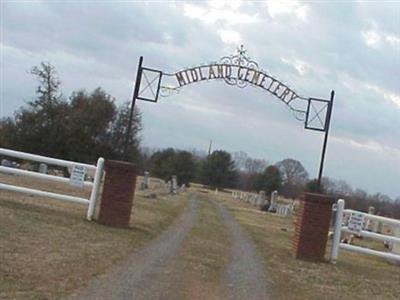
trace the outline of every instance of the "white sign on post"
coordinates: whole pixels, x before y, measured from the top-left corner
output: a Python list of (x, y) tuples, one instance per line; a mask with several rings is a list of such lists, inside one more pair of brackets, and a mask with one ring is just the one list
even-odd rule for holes
[(85, 175), (86, 171), (84, 166), (74, 165), (72, 171), (70, 178), (70, 185), (77, 187), (83, 187), (84, 183)]
[(355, 233), (360, 234), (362, 230), (364, 221), (364, 214), (360, 213), (356, 213), (352, 212), (349, 219), (348, 228), (349, 230)]

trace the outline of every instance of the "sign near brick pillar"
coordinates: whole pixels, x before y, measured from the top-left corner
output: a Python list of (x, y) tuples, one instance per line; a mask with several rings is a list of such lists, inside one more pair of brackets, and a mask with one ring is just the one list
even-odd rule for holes
[(98, 221), (102, 224), (114, 227), (126, 228), (129, 227), (129, 223), (136, 185), (136, 170), (135, 165), (125, 162), (106, 160), (105, 163), (105, 177)]
[(334, 199), (327, 196), (319, 194), (305, 193), (302, 198), (299, 206), (296, 210), (296, 218), (295, 231), (293, 239), (293, 248), (295, 257), (301, 259), (319, 261), (323, 261), (326, 248), (332, 209), (332, 204), (334, 203)]

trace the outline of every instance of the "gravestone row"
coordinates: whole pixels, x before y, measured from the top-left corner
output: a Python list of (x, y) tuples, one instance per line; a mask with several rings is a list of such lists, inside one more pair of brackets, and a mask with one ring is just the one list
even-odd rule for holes
[(267, 199), (265, 191), (260, 191), (259, 194), (251, 194), (240, 191), (232, 191), (232, 198), (243, 202), (248, 203), (254, 206), (257, 206), (263, 209), (267, 208), (267, 212), (276, 213), (283, 216), (287, 216), (292, 214), (294, 210), (294, 205), (292, 204), (283, 205), (278, 203), (278, 192), (274, 191), (271, 193), (270, 200)]

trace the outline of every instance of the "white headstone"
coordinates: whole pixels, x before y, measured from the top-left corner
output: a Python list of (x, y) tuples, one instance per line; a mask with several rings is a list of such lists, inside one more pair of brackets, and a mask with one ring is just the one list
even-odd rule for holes
[(42, 163), (39, 165), (39, 172), (43, 174), (47, 174), (48, 172), (48, 166), (46, 164)]
[[(377, 222), (372, 221), (374, 220), (368, 219), (367, 219), (364, 226), (364, 229), (370, 231), (375, 231), (373, 230), (377, 228), (373, 228), (376, 227), (375, 224)], [(374, 215), (375, 213), (375, 209), (372, 205), (368, 210), (368, 214), (370, 214)]]
[(2, 159), (1, 161), (1, 165), (5, 167), (12, 167), (12, 163), (8, 160), (6, 159)]
[(258, 195), (251, 195), (251, 200), (253, 205), (258, 205)]
[(144, 187), (145, 189), (149, 188), (150, 182), (149, 172), (147, 171), (145, 171), (144, 173), (143, 184), (144, 182)]
[(173, 194), (177, 194), (178, 189), (178, 185), (177, 176), (175, 175), (172, 176), (171, 189), (171, 193)]
[(265, 204), (265, 191), (260, 191), (257, 198), (257, 204), (260, 205), (260, 206)]
[(271, 211), (276, 211), (277, 204), (278, 192), (276, 190), (271, 193), (271, 198), (270, 205), (268, 211), (273, 212)]

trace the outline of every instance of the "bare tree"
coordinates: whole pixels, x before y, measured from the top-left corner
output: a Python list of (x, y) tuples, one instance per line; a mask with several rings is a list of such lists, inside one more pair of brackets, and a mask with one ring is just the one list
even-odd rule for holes
[(235, 163), (236, 168), (240, 171), (243, 171), (245, 168), (246, 160), (249, 158), (246, 152), (242, 151), (237, 151), (232, 154), (233, 159)]
[(300, 162), (294, 159), (288, 158), (276, 163), (275, 167), (276, 166), (280, 172), (282, 177), (283, 183), (281, 190), (281, 192), (284, 196), (292, 198), (296, 198), (301, 194), (308, 179), (308, 173)]
[(60, 88), (61, 81), (59, 79), (55, 67), (49, 63), (42, 62), (39, 66), (35, 66), (31, 68), (30, 73), (35, 76), (39, 82), (39, 85), (36, 89), (36, 93), (39, 97), (34, 101), (29, 103), (34, 107), (37, 108), (45, 108), (51, 106), (55, 104), (60, 100), (62, 96), (59, 88)]
[(250, 157), (245, 160), (244, 168), (246, 173), (250, 175), (263, 172), (268, 165), (267, 161), (266, 161), (262, 159), (258, 159), (250, 158)]
[(285, 183), (293, 185), (303, 185), (307, 181), (309, 176), (308, 173), (302, 164), (297, 160), (289, 158), (288, 158), (279, 162), (275, 165), (279, 170), (281, 172), (282, 178), (284, 182)]

